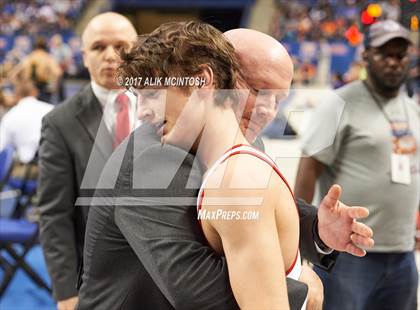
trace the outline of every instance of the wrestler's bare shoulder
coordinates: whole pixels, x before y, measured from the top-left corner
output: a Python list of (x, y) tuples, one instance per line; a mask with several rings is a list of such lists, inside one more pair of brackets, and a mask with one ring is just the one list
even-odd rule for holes
[(209, 175), (205, 186), (206, 188), (241, 189), (256, 189), (267, 190), (270, 182), (272, 181), (272, 177), (275, 172), (270, 164), (260, 158), (250, 154), (237, 154), (229, 157), (214, 169)]

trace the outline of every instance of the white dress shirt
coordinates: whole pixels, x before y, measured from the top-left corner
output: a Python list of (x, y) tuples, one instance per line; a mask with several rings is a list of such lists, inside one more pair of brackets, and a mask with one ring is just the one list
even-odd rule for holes
[(11, 144), (16, 148), (18, 159), (22, 162), (27, 163), (33, 159), (38, 149), (41, 132), (41, 125), (43, 116), (53, 109), (53, 105), (38, 100), (34, 97), (25, 97), (18, 102), (18, 104), (5, 114), (0, 123), (0, 151), (7, 145)]
[(99, 85), (95, 82), (91, 80), (91, 84), (94, 95), (96, 96), (102, 107), (103, 111), (103, 119), (108, 130), (114, 136), (114, 130), (116, 119), (117, 114), (119, 109), (117, 105), (116, 100), (117, 96), (121, 93), (125, 93), (128, 97), (130, 102), (129, 109), (130, 129), (133, 130), (139, 126), (139, 122), (137, 119), (136, 113), (137, 107), (136, 102), (136, 98), (131, 92), (124, 90), (110, 90), (103, 87)]

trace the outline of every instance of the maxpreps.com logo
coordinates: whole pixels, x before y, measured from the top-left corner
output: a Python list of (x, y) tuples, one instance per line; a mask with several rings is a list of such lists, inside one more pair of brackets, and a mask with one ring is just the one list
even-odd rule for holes
[(200, 209), (198, 212), (198, 220), (258, 220), (259, 218), (259, 211), (251, 210), (246, 211), (232, 210), (226, 210), (222, 209), (212, 210), (211, 211), (204, 209)]

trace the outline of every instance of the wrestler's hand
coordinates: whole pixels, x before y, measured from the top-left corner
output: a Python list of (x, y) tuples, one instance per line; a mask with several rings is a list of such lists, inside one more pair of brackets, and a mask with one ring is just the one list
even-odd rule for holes
[(323, 284), (318, 276), (309, 266), (305, 264), (306, 265), (302, 265), (302, 271), (298, 281), (308, 284), (308, 296), (306, 310), (321, 310), (322, 308), (324, 295), (323, 288)]
[(57, 309), (60, 310), (74, 310), (78, 302), (78, 296), (74, 296), (76, 297), (71, 297), (71, 298), (59, 301), (58, 301), (57, 305)]
[(362, 247), (369, 248), (373, 246), (374, 242), (372, 238), (373, 232), (371, 228), (364, 224), (357, 222), (357, 219), (364, 218), (369, 215), (368, 209), (363, 207), (350, 207), (339, 201), (342, 189), (339, 185), (333, 185), (329, 190), (327, 194), (322, 201), (319, 207), (318, 214), (318, 234), (322, 241), (329, 247), (338, 251), (343, 251), (359, 257), (365, 256), (366, 252)]

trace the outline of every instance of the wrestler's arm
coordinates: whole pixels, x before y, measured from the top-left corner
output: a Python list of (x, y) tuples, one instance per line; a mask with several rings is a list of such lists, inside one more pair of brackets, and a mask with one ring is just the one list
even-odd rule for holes
[[(285, 217), (285, 223), (289, 212), (293, 212), (297, 220), (297, 216), (295, 207), (291, 208), (292, 198), (287, 199), (284, 195), (279, 195), (279, 183), (277, 175), (270, 178), (261, 177), (272, 171), (271, 167), (262, 161), (265, 166), (253, 166), (252, 160), (262, 162), (256, 158), (248, 159), (235, 159), (235, 163), (226, 168), (222, 165), (215, 173), (210, 176), (206, 188), (202, 208), (207, 212), (213, 213), (221, 210), (238, 215), (232, 219), (220, 217), (203, 221), (204, 229), (209, 240), (214, 236), (219, 236), (223, 245), (223, 250), (227, 260), (230, 283), (236, 299), (241, 309), (288, 309), (288, 302), (285, 275), (285, 267), (283, 261), (282, 248), (278, 235), (279, 228), (276, 219), (276, 214)], [(258, 218), (254, 220), (244, 220), (243, 215), (258, 211)], [(288, 223), (279, 229), (284, 232), (290, 232)], [(260, 199), (257, 205), (246, 205), (255, 198)], [(223, 182), (219, 182), (218, 177), (219, 171), (223, 171)], [(247, 171), (245, 175), (235, 176), (235, 171)], [(297, 236), (298, 232), (297, 221), (296, 220), (295, 231)], [(246, 184), (242, 183), (244, 179), (250, 181)], [(283, 182), (280, 186), (286, 187)], [(216, 184), (220, 184), (217, 188)]]
[[(226, 259), (218, 254), (207, 245), (197, 220), (196, 205), (197, 190), (201, 184), (202, 177), (200, 169), (193, 165), (194, 157), (177, 148), (169, 146), (162, 147), (158, 144), (149, 148), (137, 157), (134, 166), (136, 172), (137, 185), (143, 184), (143, 188), (156, 187), (155, 181), (167, 177), (168, 170), (174, 168), (179, 169), (168, 189), (165, 188), (160, 205), (152, 205), (142, 208), (134, 208), (118, 207), (116, 213), (116, 221), (138, 257), (165, 296), (176, 309), (234, 309), (238, 308), (230, 286)], [(300, 309), (307, 295), (308, 289), (307, 284), (287, 278), (287, 285), (291, 309)], [(180, 193), (185, 191), (186, 179), (188, 182), (190, 205), (181, 205), (173, 203), (176, 199), (166, 199), (172, 194), (179, 197)], [(156, 197), (160, 195), (159, 190), (151, 190), (151, 196)], [(145, 197), (134, 197), (141, 205)], [(183, 160), (183, 165), (179, 165), (179, 159)]]

